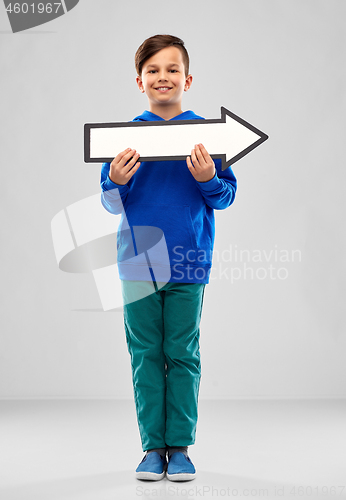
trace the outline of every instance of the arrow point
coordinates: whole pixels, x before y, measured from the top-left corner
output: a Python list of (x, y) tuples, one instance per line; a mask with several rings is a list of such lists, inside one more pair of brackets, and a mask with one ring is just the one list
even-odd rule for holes
[(227, 108), (221, 107), (221, 117), (226, 125), (225, 130), (228, 137), (237, 137), (237, 143), (236, 148), (234, 143), (228, 139), (226, 150), (226, 161), (228, 166), (236, 162), (268, 138), (268, 136), (252, 125), (228, 110)]

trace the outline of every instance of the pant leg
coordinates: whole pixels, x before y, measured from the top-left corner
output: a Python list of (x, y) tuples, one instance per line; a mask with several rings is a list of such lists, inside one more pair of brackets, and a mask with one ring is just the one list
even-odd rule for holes
[(167, 366), (166, 391), (166, 426), (165, 441), (167, 446), (187, 446), (195, 443), (195, 438), (198, 414), (198, 399), (201, 371), (199, 344), (199, 329), (205, 288), (205, 284), (170, 283), (165, 286), (166, 291), (164, 299), (164, 336), (163, 349), (166, 359)]
[(131, 357), (132, 375), (137, 418), (142, 444), (143, 451), (155, 448), (162, 448), (166, 446), (165, 437), (166, 411), (165, 407), (166, 387), (165, 359), (163, 351), (163, 298), (159, 291), (152, 293), (153, 283), (149, 282), (131, 281), (122, 280), (122, 288), (124, 304), (124, 322), (127, 345)]

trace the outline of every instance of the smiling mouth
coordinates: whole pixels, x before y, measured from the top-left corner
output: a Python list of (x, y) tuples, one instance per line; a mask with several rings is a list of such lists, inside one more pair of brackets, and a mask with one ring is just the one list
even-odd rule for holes
[(169, 87), (159, 87), (154, 90), (156, 90), (160, 92), (167, 92), (172, 89)]

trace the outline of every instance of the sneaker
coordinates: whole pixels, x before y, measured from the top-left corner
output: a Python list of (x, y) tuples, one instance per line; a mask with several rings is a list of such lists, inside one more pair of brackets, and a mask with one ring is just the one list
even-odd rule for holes
[(136, 478), (143, 480), (151, 480), (155, 481), (160, 480), (164, 477), (167, 465), (166, 457), (162, 457), (158, 452), (152, 452), (146, 454), (139, 465), (136, 470)]
[(196, 475), (196, 471), (194, 466), (189, 457), (184, 455), (184, 453), (180, 452), (176, 452), (171, 455), (169, 460), (166, 474), (167, 478), (171, 481), (188, 481), (194, 479)]

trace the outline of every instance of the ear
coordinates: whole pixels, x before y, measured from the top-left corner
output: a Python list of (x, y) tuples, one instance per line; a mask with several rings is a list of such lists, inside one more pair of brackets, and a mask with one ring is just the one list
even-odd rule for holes
[(143, 93), (145, 92), (143, 85), (142, 79), (138, 76), (137, 75), (136, 80), (137, 84), (140, 91)]
[(192, 75), (188, 75), (186, 78), (184, 89), (185, 92), (188, 91), (191, 86), (193, 78)]

